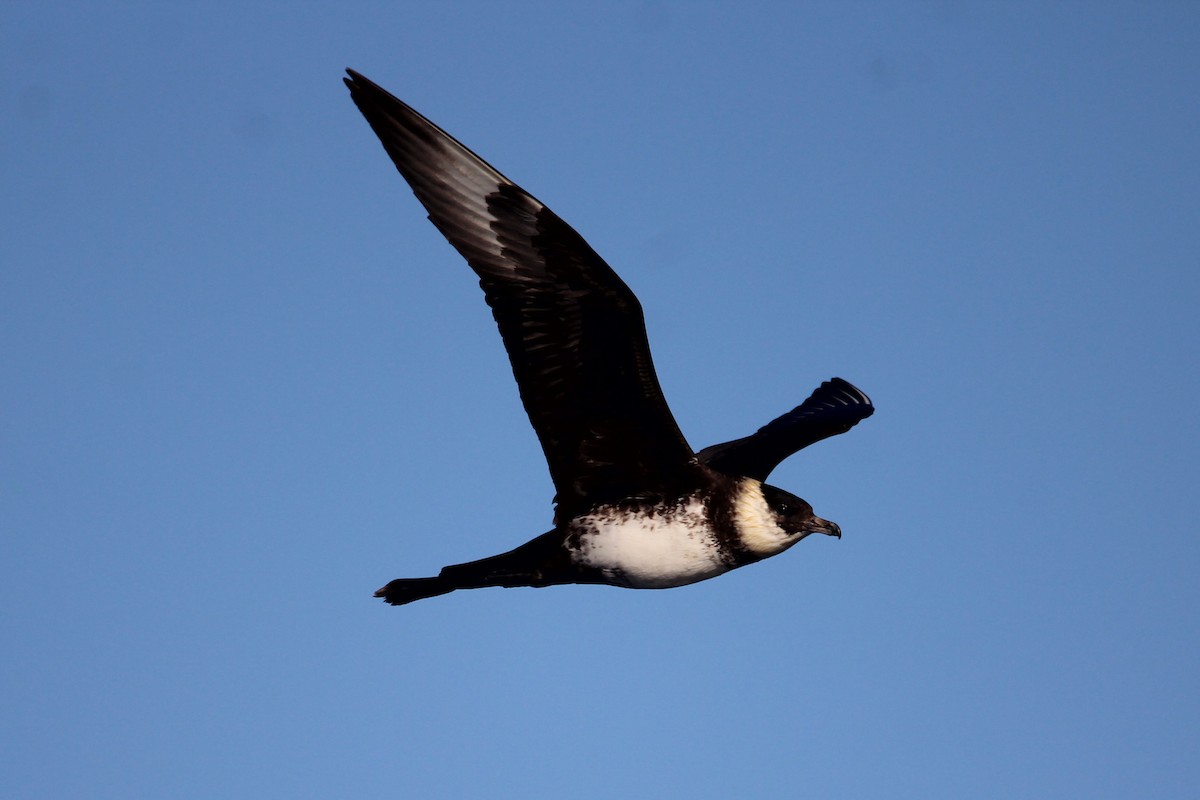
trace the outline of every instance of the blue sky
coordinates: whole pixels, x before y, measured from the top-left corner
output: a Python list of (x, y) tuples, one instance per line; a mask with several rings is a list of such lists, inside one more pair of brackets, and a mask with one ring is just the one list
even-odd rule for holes
[[(0, 203), (0, 428), (3, 777), (6, 797), (581, 797), (1189, 797), (1197, 784), (1197, 545), (1195, 511), (1200, 278), (1200, 10), (1192, 3), (822, 3), (350, 4), (7, 4), (0, 12)], [(837, 374), (867, 390), (879, 411), (851, 433), (805, 450), (771, 476), (845, 530), (842, 541), (813, 537), (781, 557), (692, 587), (654, 593), (590, 587), (465, 592), (393, 609), (369, 597), (384, 581), (503, 551), (549, 528), (552, 488), (493, 325), (469, 270), (430, 225), (339, 83), (350, 65), (434, 119), (573, 223), (642, 298), (661, 383), (694, 447), (747, 434)]]

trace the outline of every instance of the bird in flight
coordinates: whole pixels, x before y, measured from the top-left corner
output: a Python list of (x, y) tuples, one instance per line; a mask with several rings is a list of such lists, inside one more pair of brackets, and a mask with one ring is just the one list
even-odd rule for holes
[(802, 404), (748, 436), (693, 452), (666, 403), (653, 367), (640, 303), (631, 290), (574, 229), (541, 203), (439, 127), (362, 75), (347, 69), (349, 93), (434, 224), (478, 276), (508, 354), (524, 407), (544, 452), (556, 491), (553, 529), (506, 553), (443, 568), (437, 576), (393, 580), (374, 594), (393, 606), (464, 589), (592, 583), (653, 590), (688, 585), (783, 552), (813, 532), (841, 538), (838, 525), (815, 515), (807, 501), (764, 482), (773, 469), (797, 450), (847, 430), (874, 412), (870, 398), (840, 377), (824, 382)]

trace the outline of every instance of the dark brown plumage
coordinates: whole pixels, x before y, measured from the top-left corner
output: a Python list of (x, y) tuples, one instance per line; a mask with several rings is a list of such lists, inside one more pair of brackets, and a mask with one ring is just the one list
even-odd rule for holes
[(694, 453), (684, 438), (664, 398), (653, 367), (640, 303), (618, 275), (556, 214), (420, 114), (357, 72), (345, 80), (353, 99), (435, 225), (475, 271), (501, 333), (527, 413), (543, 449), (556, 490), (555, 528), (508, 553), (443, 569), (437, 577), (395, 580), (376, 593), (392, 604), (402, 604), (464, 588), (602, 583), (639, 588), (664, 588), (694, 582), (781, 552), (814, 531), (840, 537), (839, 526), (816, 516), (806, 501), (762, 482), (779, 462), (803, 447), (846, 430), (874, 412), (868, 396), (837, 377), (823, 384), (801, 405), (748, 436)]

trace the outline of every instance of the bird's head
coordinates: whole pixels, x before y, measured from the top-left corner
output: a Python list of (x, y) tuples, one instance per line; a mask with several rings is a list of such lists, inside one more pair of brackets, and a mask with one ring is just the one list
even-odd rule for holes
[(813, 532), (840, 537), (841, 531), (836, 524), (816, 516), (811, 506), (804, 500), (788, 492), (744, 477), (741, 483), (735, 510), (736, 527), (743, 546), (760, 558), (769, 557), (790, 547)]
[(835, 523), (816, 516), (810, 504), (803, 499), (781, 489), (764, 484), (762, 487), (763, 497), (774, 516), (776, 524), (786, 533), (799, 539), (812, 533), (820, 533), (841, 538), (841, 528)]

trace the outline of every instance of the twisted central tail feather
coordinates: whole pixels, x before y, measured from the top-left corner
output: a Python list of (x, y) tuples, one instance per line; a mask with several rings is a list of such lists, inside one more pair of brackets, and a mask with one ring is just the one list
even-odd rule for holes
[(510, 587), (546, 585), (537, 574), (524, 571), (515, 572), (510, 570), (494, 571), (488, 569), (490, 558), (480, 562), (446, 567), (437, 577), (423, 578), (395, 579), (375, 592), (375, 597), (383, 598), (390, 605), (402, 605), (418, 600), (437, 596), (461, 589), (469, 589), (491, 587)]
[(374, 593), (375, 597), (382, 598), (391, 605), (402, 605), (418, 600), (436, 596), (454, 591), (457, 587), (444, 581), (441, 577), (427, 578), (397, 579), (392, 581)]
[(462, 589), (497, 587), (543, 586), (575, 580), (561, 572), (561, 565), (556, 563), (565, 558), (560, 546), (561, 536), (551, 531), (509, 552), (475, 561), (443, 568), (437, 577), (396, 579), (375, 592), (375, 596), (383, 599), (391, 605), (400, 605)]

